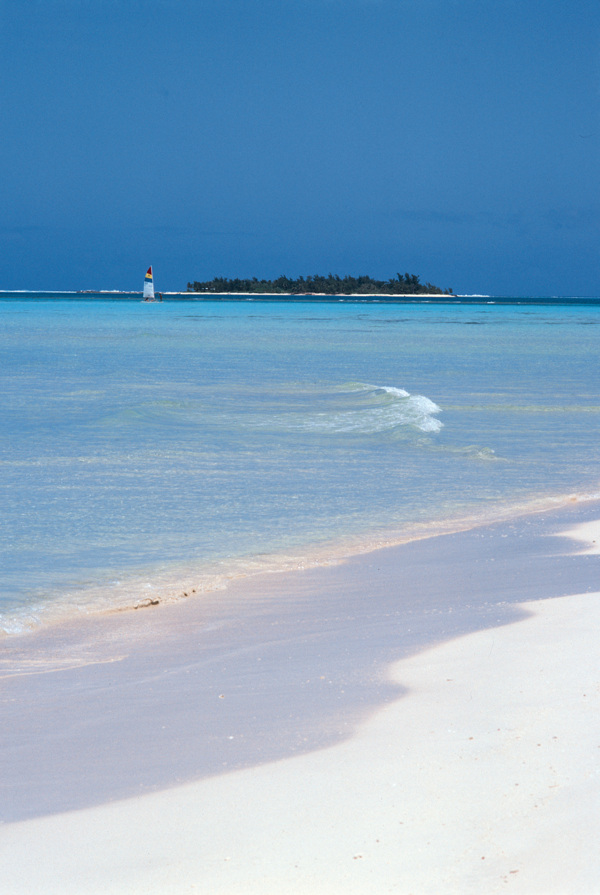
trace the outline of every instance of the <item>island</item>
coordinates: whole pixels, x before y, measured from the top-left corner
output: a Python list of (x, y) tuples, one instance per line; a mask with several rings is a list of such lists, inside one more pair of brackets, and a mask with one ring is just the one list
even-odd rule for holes
[(295, 279), (283, 275), (274, 280), (251, 278), (237, 278), (217, 277), (210, 281), (202, 282), (194, 281), (187, 284), (187, 292), (222, 294), (240, 293), (238, 294), (326, 295), (453, 295), (452, 289), (442, 289), (427, 282), (421, 284), (419, 275), (398, 273), (395, 277), (388, 280), (378, 280), (366, 275), (355, 277), (348, 275), (342, 277), (331, 274), (327, 276), (317, 275), (301, 276)]

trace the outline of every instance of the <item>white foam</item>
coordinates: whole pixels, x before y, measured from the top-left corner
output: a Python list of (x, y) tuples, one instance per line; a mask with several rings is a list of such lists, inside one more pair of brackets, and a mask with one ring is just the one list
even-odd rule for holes
[(249, 425), (273, 428), (291, 432), (305, 432), (336, 435), (344, 434), (369, 435), (411, 429), (429, 433), (439, 432), (444, 424), (434, 416), (441, 412), (441, 408), (426, 396), (414, 395), (399, 387), (353, 383), (335, 388), (331, 394), (332, 399), (339, 396), (339, 409), (324, 410), (314, 413), (283, 410), (280, 414), (261, 417)]

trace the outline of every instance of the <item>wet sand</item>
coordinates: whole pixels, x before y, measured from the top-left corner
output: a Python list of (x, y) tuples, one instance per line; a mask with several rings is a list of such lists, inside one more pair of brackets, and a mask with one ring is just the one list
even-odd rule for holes
[(89, 618), (2, 641), (0, 658), (2, 704), (0, 877), (6, 893), (281, 893), (473, 893), (501, 891), (560, 893), (599, 892), (600, 753), (598, 651), (600, 564), (597, 548), (599, 505), (587, 503), (352, 557), (340, 565), (238, 581), (227, 590), (176, 604)]

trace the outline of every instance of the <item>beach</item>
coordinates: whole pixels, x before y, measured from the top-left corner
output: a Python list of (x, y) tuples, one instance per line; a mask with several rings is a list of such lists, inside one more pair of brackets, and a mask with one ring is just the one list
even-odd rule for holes
[(600, 755), (598, 654), (600, 505), (589, 501), (371, 552), (325, 567), (238, 579), (221, 591), (173, 604), (92, 616), (3, 641), (2, 662), (3, 743), (0, 770), (4, 794), (0, 862), (3, 892), (10, 893), (320, 893), (595, 893), (600, 887), (600, 864), (596, 849), (600, 811)]
[(451, 3), (390, 0), (194, 3), (59, 0), (0, 4), (5, 116), (0, 268), (0, 895), (495, 895), (600, 895), (600, 406), (598, 238), (598, 3)]
[(153, 304), (98, 297), (71, 299), (2, 298), (0, 417), (0, 700), (0, 875), (2, 895), (122, 895), (286, 893), (474, 893), (596, 893), (600, 887), (595, 845), (598, 833), (598, 491), (598, 305), (550, 299), (468, 304), (186, 300)]

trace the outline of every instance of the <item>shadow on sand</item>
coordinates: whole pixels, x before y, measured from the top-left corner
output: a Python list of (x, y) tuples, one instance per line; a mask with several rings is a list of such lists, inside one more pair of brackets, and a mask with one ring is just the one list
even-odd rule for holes
[(95, 618), (17, 638), (8, 638), (2, 646), (0, 775), (3, 821), (9, 822), (96, 805), (330, 746), (349, 736), (368, 715), (407, 692), (386, 677), (389, 664), (441, 642), (482, 629), (516, 622), (527, 616), (519, 602), (598, 590), (600, 556), (578, 555), (572, 540), (547, 536), (599, 515), (597, 505), (588, 504), (378, 551), (352, 558), (341, 565), (239, 581), (224, 593), (204, 595), (182, 604)]

